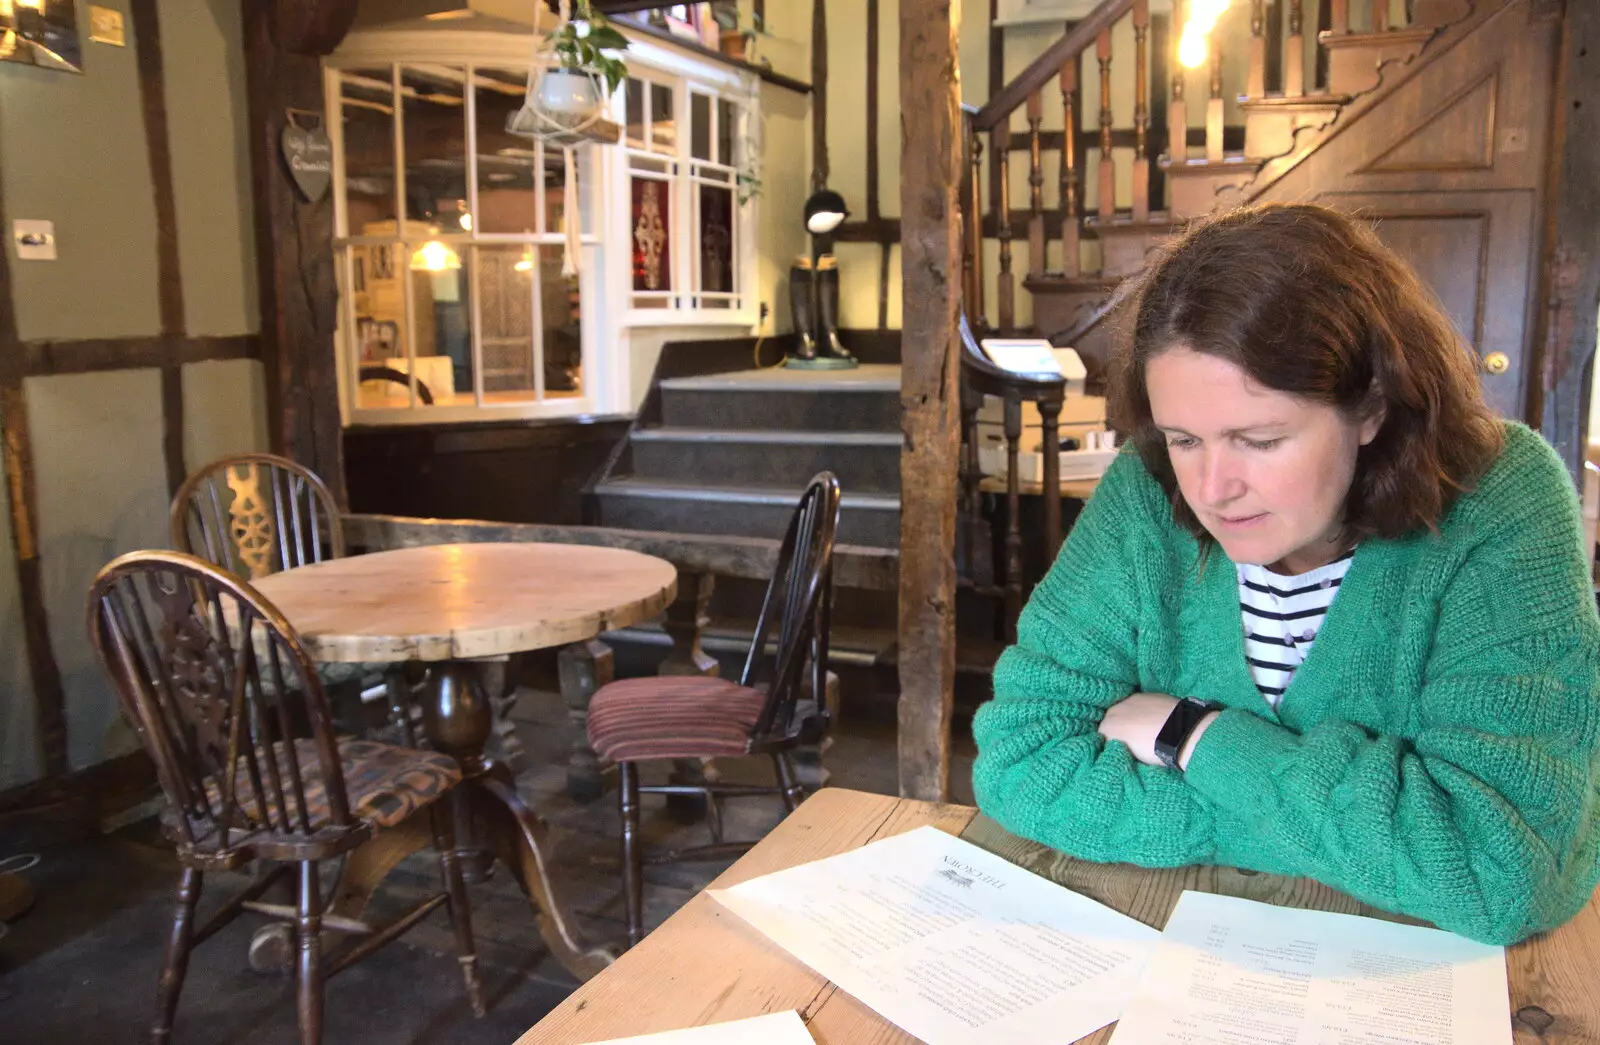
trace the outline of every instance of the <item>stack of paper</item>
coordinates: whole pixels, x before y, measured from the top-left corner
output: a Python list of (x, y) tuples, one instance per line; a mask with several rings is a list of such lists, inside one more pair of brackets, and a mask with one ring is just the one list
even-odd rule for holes
[(984, 1042), (1071, 1042), (1117, 1019), (1159, 934), (1145, 925), (1024, 870), (984, 850), (928, 826), (843, 854), (761, 877), (711, 895), (812, 968), (898, 1026), (930, 1045)]
[(1442, 931), (1341, 914), (1285, 908), (1229, 897), (1188, 891), (1182, 894), (1113, 1039), (1115, 1045), (1253, 1045), (1259, 1043), (1294, 1045), (1510, 1045), (1512, 1039), (1504, 948), (1477, 943)]
[(1164, 934), (930, 826), (712, 893), (711, 895), (827, 979), (927, 1045), (1070, 1043), (1118, 1020), (1115, 1045), (1511, 1045), (1504, 948), (1481, 945), (1446, 932), (1345, 915), (1299, 910), (1195, 892), (1183, 893)]

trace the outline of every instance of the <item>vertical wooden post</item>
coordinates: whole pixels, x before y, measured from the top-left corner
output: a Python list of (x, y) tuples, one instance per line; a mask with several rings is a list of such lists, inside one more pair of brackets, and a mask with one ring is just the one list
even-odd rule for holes
[(951, 553), (955, 538), (959, 441), (958, 277), (961, 265), (957, 186), (960, 180), (959, 0), (900, 0), (900, 111), (918, 116), (902, 123), (901, 199), (904, 294), (902, 389), (901, 535), (899, 589), (899, 786), (903, 796), (944, 801), (949, 795), (950, 730), (955, 674), (955, 567)]
[(1097, 40), (1097, 53), (1100, 81), (1100, 99), (1099, 122), (1100, 132), (1098, 178), (1098, 215), (1101, 221), (1109, 223), (1115, 214), (1115, 180), (1113, 154), (1113, 115), (1111, 103), (1111, 82), (1112, 36), (1109, 28), (1100, 33)]
[(1187, 112), (1185, 96), (1185, 84), (1186, 70), (1179, 58), (1179, 50), (1183, 20), (1183, 0), (1173, 0), (1171, 23), (1173, 27), (1171, 53), (1172, 74), (1171, 79), (1171, 98), (1168, 117), (1169, 140), (1168, 145), (1168, 155), (1171, 162), (1175, 164), (1186, 162), (1188, 153), (1187, 136)]
[(1042, 92), (1037, 89), (1030, 93), (1027, 103), (1027, 117), (1029, 128), (1029, 170), (1030, 204), (1028, 233), (1029, 255), (1029, 277), (1037, 277), (1043, 273), (1045, 266), (1045, 253), (1042, 162), (1040, 137), (1042, 121)]
[(1299, 97), (1305, 93), (1304, 45), (1304, 31), (1303, 0), (1289, 0), (1287, 52), (1285, 67), (1285, 80), (1284, 93), (1286, 97)]
[(1220, 163), (1224, 157), (1224, 103), (1222, 91), (1222, 59), (1220, 34), (1213, 33), (1209, 41), (1210, 73), (1209, 95), (1206, 114), (1206, 135), (1205, 146), (1207, 163)]
[[(327, 482), (341, 505), (347, 503), (334, 339), (337, 299), (332, 246), (333, 212), (331, 193), (315, 204), (303, 201), (293, 184), (280, 151), (280, 139), (292, 109), (321, 114), (324, 110), (322, 66), (316, 54), (290, 52), (280, 38), (279, 14), (294, 7), (269, 0), (244, 0), (244, 34), (260, 310), (262, 318), (261, 347), (265, 366), (269, 432), (273, 449), (311, 468)], [(325, 0), (313, 5), (301, 5), (306, 22), (335, 27), (306, 41), (328, 49), (338, 42), (337, 22), (348, 26), (348, 18), (332, 17), (340, 9), (353, 18), (355, 0)]]
[(1079, 117), (1077, 107), (1077, 84), (1078, 58), (1069, 58), (1061, 68), (1059, 82), (1063, 105), (1064, 129), (1060, 195), (1061, 199), (1062, 271), (1067, 278), (1077, 276), (1080, 271), (1080, 219), (1079, 196), (1080, 180), (1078, 154)]
[(1371, 0), (1370, 28), (1373, 33), (1387, 32), (1390, 28), (1389, 9), (1388, 0)]
[(991, 149), (995, 152), (993, 169), (997, 186), (996, 224), (999, 244), (997, 282), (997, 324), (1001, 333), (1009, 334), (1014, 329), (1015, 315), (1015, 284), (1012, 266), (1012, 253), (1011, 242), (1013, 238), (1009, 191), (1010, 121), (1009, 114), (991, 134)]
[(1250, 27), (1251, 37), (1248, 75), (1246, 93), (1250, 99), (1257, 100), (1266, 97), (1266, 70), (1267, 54), (1265, 0), (1251, 0), (1251, 12)]
[[(983, 144), (981, 134), (974, 129), (968, 136), (970, 177), (968, 206), (965, 210), (972, 229), (968, 244), (970, 277), (973, 293), (967, 307), (969, 318), (975, 329), (982, 330), (988, 327), (986, 309), (986, 284), (984, 274), (984, 237), (982, 175)], [(902, 247), (902, 270), (904, 270), (904, 255)]]
[(812, 34), (812, 92), (813, 146), (812, 191), (823, 188), (827, 184), (830, 174), (827, 137), (827, 81), (828, 77), (826, 9), (826, 0), (814, 0)]
[(1132, 172), (1132, 217), (1135, 222), (1148, 222), (1150, 206), (1150, 167), (1148, 153), (1149, 107), (1148, 62), (1149, 0), (1134, 0), (1132, 15), (1135, 38), (1135, 155)]
[[(147, 154), (153, 186), (156, 227), (158, 306), (162, 334), (182, 335), (186, 327), (182, 283), (178, 254), (175, 197), (167, 124), (164, 85), (164, 63), (160, 35), (160, 21), (155, 0), (131, 0), (129, 11), (135, 42)], [(169, 364), (161, 367), (161, 392), (163, 423), (163, 450), (169, 498), (175, 494), (188, 474), (184, 458), (182, 372), (181, 364)]]
[(1565, 11), (1552, 141), (1549, 150), (1543, 281), (1546, 308), (1534, 356), (1528, 363), (1533, 391), (1528, 416), (1539, 418), (1542, 434), (1557, 449), (1581, 491), (1586, 445), (1597, 433), (1587, 431), (1596, 347), (1595, 304), (1600, 295), (1600, 183), (1592, 175), (1600, 161), (1600, 6), (1569, 2)]

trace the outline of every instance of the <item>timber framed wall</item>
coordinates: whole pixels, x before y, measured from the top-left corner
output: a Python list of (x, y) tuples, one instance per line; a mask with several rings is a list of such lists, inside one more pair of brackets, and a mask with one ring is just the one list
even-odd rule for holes
[(85, 41), (85, 72), (79, 76), (0, 62), (0, 221), (27, 217), (54, 221), (61, 258), (53, 262), (19, 262), (9, 244), (0, 257), (0, 429), (8, 510), (0, 518), (0, 546), (12, 549), (0, 562), (0, 788), (0, 816), (18, 805), (61, 797), (49, 784), (73, 777), (95, 787), (128, 775), (125, 755), (137, 748), (91, 655), (83, 628), (83, 598), (95, 570), (123, 550), (167, 545), (167, 500), (188, 467), (228, 452), (266, 448), (268, 429), (259, 350), (246, 126), (243, 18), (238, 0), (206, 0), (177, 9), (151, 0), (114, 0), (129, 30), (126, 49)]

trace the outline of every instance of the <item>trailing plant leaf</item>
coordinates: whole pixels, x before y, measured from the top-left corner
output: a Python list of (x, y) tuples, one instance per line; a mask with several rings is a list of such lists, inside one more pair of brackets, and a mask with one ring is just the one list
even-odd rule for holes
[(615, 92), (627, 77), (627, 65), (616, 53), (627, 50), (628, 40), (599, 12), (593, 10), (587, 0), (578, 0), (572, 18), (554, 34), (553, 48), (562, 68), (578, 72), (592, 72), (605, 80), (607, 96)]

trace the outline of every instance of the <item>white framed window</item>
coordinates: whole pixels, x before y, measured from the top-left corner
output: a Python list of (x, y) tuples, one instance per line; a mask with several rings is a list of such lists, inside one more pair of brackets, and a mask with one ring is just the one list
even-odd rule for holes
[(713, 312), (746, 313), (751, 280), (745, 247), (752, 234), (747, 219), (747, 139), (757, 117), (740, 101), (692, 79), (640, 73), (630, 76), (623, 90), (625, 119), (622, 147), (626, 169), (625, 220), (631, 239), (629, 306), (634, 312), (661, 311), (675, 315)]
[[(529, 36), (507, 32), (376, 31), (352, 34), (325, 66), (327, 124), (333, 146), (336, 271), (340, 287), (340, 382), (346, 423), (423, 423), (629, 412), (635, 407), (629, 327), (754, 325), (755, 204), (740, 199), (741, 158), (748, 145), (756, 83), (752, 76), (647, 40), (636, 40), (627, 52), (632, 81), (612, 98), (612, 117), (625, 128), (621, 145), (577, 148), (570, 176), (564, 151), (505, 133), (505, 119), (521, 105), (533, 46)], [(635, 299), (635, 261), (638, 240), (631, 193), (635, 177), (654, 187), (661, 245), (658, 285)], [(660, 85), (665, 109), (649, 109), (648, 141), (629, 142), (629, 101), (648, 90), (633, 84)], [(562, 276), (565, 221), (581, 222), (579, 276)]]

